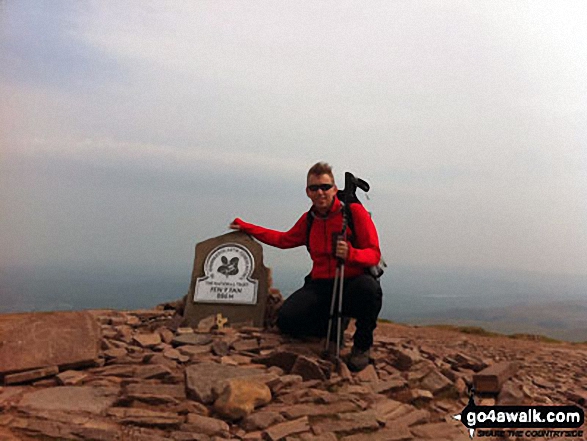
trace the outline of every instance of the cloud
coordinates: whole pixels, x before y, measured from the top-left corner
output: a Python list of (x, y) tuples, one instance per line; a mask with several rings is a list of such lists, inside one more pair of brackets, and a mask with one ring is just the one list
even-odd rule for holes
[[(61, 190), (62, 208), (88, 194), (105, 201), (115, 185), (129, 200), (140, 196), (148, 213), (156, 213), (155, 201), (170, 213), (178, 211), (189, 192), (199, 192), (218, 176), (207, 197), (189, 199), (213, 222), (227, 213), (226, 202), (267, 225), (286, 226), (304, 205), (303, 182), (307, 168), (319, 159), (332, 163), (339, 183), (348, 169), (372, 183), (372, 207), (390, 257), (409, 263), (430, 262), (547, 268), (556, 261), (561, 269), (580, 268), (586, 247), (587, 206), (586, 101), (585, 2), (553, 2), (471, 4), (464, 2), (372, 2), (366, 7), (355, 2), (197, 2), (88, 2), (58, 9), (14, 2), (6, 4), (10, 26), (0, 59), (19, 62), (1, 72), (3, 98), (0, 113), (3, 171), (19, 162), (33, 177), (53, 167), (51, 191), (38, 182), (30, 192), (38, 212), (51, 212), (52, 227), (62, 235), (61, 216), (44, 202)], [(122, 198), (109, 212), (114, 217), (118, 209), (129, 224), (141, 211), (139, 205), (129, 212)], [(80, 223), (92, 218), (93, 199), (84, 199)], [(4, 179), (13, 201), (23, 196), (14, 182)], [(14, 218), (16, 224), (29, 216), (23, 199), (22, 214)], [(146, 200), (153, 191), (162, 197), (151, 203)], [(294, 192), (294, 203), (283, 197)], [(105, 244), (100, 255), (109, 255)], [(68, 187), (83, 186), (84, 192)]]
[(163, 169), (175, 172), (197, 169), (208, 170), (241, 170), (252, 175), (262, 171), (270, 175), (278, 175), (282, 177), (294, 177), (302, 170), (306, 170), (307, 164), (293, 159), (285, 162), (278, 158), (256, 154), (252, 152), (240, 152), (237, 158), (232, 152), (225, 152), (196, 147), (186, 148), (151, 144), (133, 143), (108, 139), (76, 139), (72, 138), (58, 139), (35, 138), (27, 142), (13, 147), (12, 153), (33, 158), (44, 158), (75, 162), (112, 167), (132, 167), (159, 170)]

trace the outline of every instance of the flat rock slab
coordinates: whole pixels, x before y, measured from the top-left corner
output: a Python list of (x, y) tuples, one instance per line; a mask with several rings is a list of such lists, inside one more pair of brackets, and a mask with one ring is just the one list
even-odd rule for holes
[(281, 368), (284, 372), (289, 373), (292, 369), (297, 359), (300, 354), (292, 351), (286, 350), (276, 350), (265, 356), (261, 356), (253, 358), (251, 362), (256, 363), (263, 364), (269, 367), (274, 366)]
[(172, 339), (172, 346), (191, 345), (207, 345), (212, 343), (213, 339), (211, 335), (207, 334), (200, 334), (190, 333), (188, 334), (180, 335)]
[(371, 411), (363, 411), (365, 412), (349, 413), (340, 414), (337, 419), (329, 419), (318, 422), (312, 425), (312, 429), (317, 433), (332, 432), (340, 434), (356, 432), (361, 430), (368, 431), (378, 430), (379, 426), (375, 413)]
[(21, 436), (4, 438), (0, 437), (1, 440), (15, 441), (24, 439), (63, 440), (74, 440), (85, 439), (110, 441), (119, 440), (121, 429), (117, 424), (105, 421), (100, 421), (87, 418), (73, 418), (66, 419), (52, 412), (46, 412), (41, 416), (37, 417), (29, 416), (25, 418), (15, 418), (10, 424), (11, 428), (24, 431), (29, 435), (35, 436), (31, 437), (21, 438)]
[(221, 382), (231, 378), (244, 377), (259, 377), (265, 372), (252, 368), (241, 368), (210, 362), (205, 362), (187, 367), (185, 371), (186, 383), (186, 390), (190, 398), (193, 398), (205, 404), (209, 404), (214, 401), (213, 390), (214, 386)]
[(92, 362), (98, 357), (101, 340), (101, 333), (99, 324), (91, 314), (83, 312), (61, 312), (6, 314), (0, 316), (0, 375), (49, 366), (59, 366), (70, 365), (81, 366)]
[(8, 406), (14, 401), (18, 401), (21, 395), (26, 392), (26, 389), (23, 387), (14, 386), (16, 387), (10, 387), (0, 388), (0, 411), (4, 410)]
[(336, 415), (348, 412), (354, 412), (358, 410), (358, 406), (350, 401), (341, 401), (330, 404), (299, 404), (293, 405), (285, 409), (283, 413), (288, 419), (295, 419), (304, 416), (309, 416), (316, 417), (314, 416)]
[(473, 382), (476, 392), (483, 393), (499, 393), (502, 386), (509, 378), (515, 375), (519, 367), (519, 363), (504, 361), (490, 366), (473, 376)]
[(364, 433), (360, 433), (348, 436), (342, 438), (343, 441), (411, 441), (415, 439), (408, 429), (405, 425), (394, 425), (375, 432)]
[(124, 424), (131, 424), (140, 426), (166, 428), (178, 428), (184, 419), (177, 414), (172, 412), (163, 412), (137, 408), (113, 408), (108, 411), (108, 415), (115, 417), (120, 422)]
[(298, 419), (277, 424), (267, 429), (264, 433), (265, 439), (268, 439), (272, 441), (275, 441), (283, 439), (288, 436), (304, 432), (308, 432), (310, 429), (309, 420), (307, 416)]
[(180, 402), (186, 398), (185, 389), (184, 385), (160, 384), (152, 384), (137, 383), (127, 385), (124, 394), (129, 400), (135, 400), (155, 405), (176, 404)]
[(440, 422), (436, 423), (430, 423), (409, 428), (416, 439), (450, 440), (453, 441), (467, 441), (469, 438), (463, 427), (459, 427), (453, 424)]
[(119, 390), (118, 388), (105, 388), (86, 386), (62, 386), (43, 389), (25, 394), (19, 402), (17, 407), (43, 411), (46, 410), (57, 411), (80, 412), (86, 412), (94, 414), (102, 414), (116, 401)]
[(35, 369), (27, 371), (14, 374), (6, 375), (4, 379), (4, 384), (9, 385), (23, 383), (28, 382), (58, 374), (59, 370), (57, 366), (51, 366), (45, 368)]

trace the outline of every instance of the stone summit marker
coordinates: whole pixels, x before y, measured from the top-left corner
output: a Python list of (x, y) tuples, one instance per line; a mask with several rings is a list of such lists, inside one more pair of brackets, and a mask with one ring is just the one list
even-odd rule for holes
[(194, 266), (184, 314), (184, 324), (188, 326), (196, 326), (200, 320), (209, 316), (219, 314), (228, 319), (228, 325), (245, 324), (259, 327), (263, 326), (268, 289), (268, 271), (263, 262), (263, 254), (261, 245), (248, 235), (241, 232), (231, 232), (196, 244)]

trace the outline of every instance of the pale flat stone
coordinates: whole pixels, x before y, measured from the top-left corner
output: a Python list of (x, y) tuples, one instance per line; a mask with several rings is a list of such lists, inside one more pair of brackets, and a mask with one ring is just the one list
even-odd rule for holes
[(473, 378), (475, 389), (478, 393), (499, 393), (502, 385), (511, 377), (516, 373), (519, 367), (518, 363), (514, 362), (506, 362), (508, 361), (495, 364), (474, 375)]
[(192, 431), (188, 432), (180, 431), (173, 431), (170, 435), (170, 439), (176, 441), (211, 441), (210, 436), (202, 433), (193, 433)]
[(258, 407), (269, 403), (272, 397), (270, 389), (267, 385), (248, 380), (246, 378), (235, 378), (227, 380), (223, 390), (214, 404), (214, 409), (221, 415), (229, 419), (234, 420), (242, 418), (250, 414)]
[(244, 340), (239, 340), (233, 343), (232, 346), (234, 350), (239, 351), (257, 351), (259, 348), (259, 344), (257, 340), (255, 339), (246, 339)]
[(280, 440), (288, 436), (309, 431), (310, 427), (308, 418), (307, 416), (294, 420), (281, 423), (273, 426), (265, 430), (263, 433), (265, 437), (272, 441)]
[(39, 410), (58, 410), (74, 412), (86, 412), (96, 414), (102, 413), (111, 406), (116, 401), (119, 388), (102, 388), (86, 386), (60, 386), (40, 390), (28, 393), (24, 395), (18, 404), (19, 408), (27, 408)]
[(400, 418), (393, 419), (391, 424), (410, 426), (424, 423), (429, 421), (430, 417), (430, 412), (426, 410), (422, 409), (418, 410), (419, 409), (412, 408), (412, 410), (406, 414), (399, 417)]
[(357, 405), (350, 401), (342, 401), (329, 404), (299, 404), (291, 406), (284, 411), (284, 414), (287, 418), (292, 419), (298, 418), (302, 416), (313, 416), (336, 415), (348, 412), (353, 412), (359, 410)]
[(97, 375), (106, 376), (120, 377), (122, 378), (127, 377), (131, 377), (135, 374), (136, 366), (130, 365), (118, 365), (114, 365), (101, 367), (94, 370), (93, 374)]
[(312, 428), (315, 433), (332, 432), (339, 434), (352, 433), (358, 431), (363, 431), (375, 430), (380, 427), (375, 414), (373, 411), (365, 411), (363, 412), (341, 414), (338, 418), (325, 420), (312, 424)]
[(27, 389), (25, 387), (17, 386), (11, 387), (0, 387), (0, 411), (4, 410), (5, 408), (10, 406), (12, 402), (18, 401), (21, 395), (26, 392)]
[(182, 354), (177, 350), (172, 348), (167, 348), (163, 350), (163, 356), (172, 360), (179, 360), (183, 358)]
[(139, 366), (135, 369), (134, 374), (136, 377), (146, 379), (161, 379), (167, 377), (172, 374), (170, 368), (164, 365), (154, 364), (150, 364), (145, 366)]
[(151, 348), (156, 346), (162, 343), (161, 337), (159, 333), (146, 333), (144, 334), (140, 334), (134, 335), (132, 339), (135, 343), (144, 348)]
[(69, 370), (59, 374), (56, 376), (58, 380), (59, 384), (67, 386), (74, 386), (80, 384), (84, 379), (88, 377), (88, 374), (78, 371), (73, 370)]
[(134, 384), (129, 384), (125, 390), (125, 394), (129, 399), (136, 400), (156, 405), (163, 404), (174, 404), (186, 398), (185, 389), (182, 385), (156, 384), (151, 384), (138, 383)]
[(379, 381), (379, 378), (376, 371), (374, 366), (370, 363), (368, 366), (356, 374), (355, 378), (362, 382), (375, 383)]
[(399, 408), (406, 405), (400, 402), (390, 399), (380, 399), (374, 403), (372, 407), (375, 412), (379, 420), (385, 421), (389, 416)]
[(173, 332), (169, 329), (165, 327), (161, 327), (156, 330), (159, 334), (161, 338), (161, 340), (165, 343), (170, 344), (174, 338), (174, 336)]
[(196, 334), (189, 328), (193, 332), (179, 335), (173, 339), (171, 343), (175, 346), (190, 345), (206, 345), (211, 344), (213, 340), (211, 334)]
[[(299, 439), (303, 441), (337, 441), (337, 437), (333, 432), (329, 432), (327, 433), (323, 433), (319, 435), (315, 435), (310, 433), (304, 433), (299, 436)], [(286, 440), (289, 441), (289, 438)]]
[(132, 340), (133, 330), (134, 329), (127, 325), (121, 325), (114, 328), (116, 332), (115, 337), (116, 339), (126, 343), (130, 343)]
[(278, 392), (283, 389), (291, 387), (296, 384), (303, 383), (303, 378), (298, 375), (287, 375), (279, 374), (279, 377), (275, 380), (268, 383), (268, 385), (274, 393)]
[(104, 356), (109, 359), (114, 358), (121, 358), (126, 356), (127, 354), (127, 349), (124, 347), (119, 347), (110, 349), (104, 351)]
[(405, 379), (401, 378), (393, 378), (388, 380), (382, 381), (376, 383), (372, 383), (370, 386), (374, 393), (383, 394), (390, 392), (394, 392), (406, 388), (408, 384)]
[(424, 439), (461, 441), (465, 441), (469, 439), (468, 435), (465, 432), (464, 425), (462, 429), (454, 425), (447, 423), (441, 422), (439, 423), (432, 423), (411, 427), (410, 429), (416, 439)]
[(299, 375), (305, 380), (325, 380), (326, 376), (324, 372), (316, 361), (306, 356), (301, 355), (297, 357), (297, 358), (292, 368), (290, 373), (293, 375)]
[(269, 367), (272, 366), (276, 366), (282, 369), (285, 373), (290, 373), (299, 355), (299, 354), (294, 352), (290, 350), (282, 350), (278, 349), (265, 356), (256, 357), (252, 361), (256, 363), (260, 363), (265, 365)]
[(384, 429), (374, 432), (366, 433), (361, 433), (347, 436), (342, 438), (342, 441), (408, 441), (416, 439), (405, 425), (393, 425), (393, 426), (384, 428)]
[(419, 407), (433, 400), (434, 396), (429, 390), (421, 389), (411, 389), (411, 403)]
[(211, 404), (214, 400), (213, 392), (213, 387), (222, 381), (232, 378), (259, 375), (259, 369), (241, 368), (209, 362), (205, 362), (190, 366), (185, 369), (186, 385), (186, 389), (190, 398), (195, 399), (205, 404)]
[(439, 372), (436, 370), (431, 370), (420, 382), (420, 387), (431, 392), (435, 396), (452, 390), (456, 393), (456, 389), (451, 381)]
[(226, 341), (222, 340), (218, 340), (213, 343), (211, 348), (213, 353), (216, 355), (220, 356), (224, 356), (228, 354), (230, 350), (229, 345)]
[(46, 367), (18, 373), (4, 376), (4, 383), (8, 385), (31, 382), (40, 379), (56, 375), (59, 371), (58, 366), (49, 366), (51, 367)]
[(197, 433), (201, 433), (212, 436), (217, 436), (226, 437), (229, 432), (229, 425), (223, 421), (218, 419), (195, 414), (188, 414), (186, 424), (182, 425), (181, 429), (185, 431), (189, 430)]
[(285, 418), (279, 412), (269, 411), (260, 411), (252, 414), (243, 419), (240, 425), (244, 429), (248, 432), (259, 431), (267, 428), (274, 425), (285, 421)]
[(249, 432), (244, 435), (241, 437), (242, 441), (261, 441), (264, 439), (263, 436), (263, 432), (261, 431), (252, 431), (254, 432)]
[(179, 335), (183, 335), (192, 334), (194, 333), (194, 329), (191, 327), (180, 327), (176, 330), (176, 334)]
[(233, 366), (238, 366), (238, 362), (235, 360), (230, 356), (222, 356), (220, 360), (220, 363), (224, 365)]
[(165, 428), (178, 428), (183, 421), (182, 417), (175, 413), (169, 412), (162, 412), (136, 408), (112, 408), (108, 411), (108, 415), (114, 416), (119, 422), (127, 424), (132, 424), (141, 426)]
[(487, 364), (480, 359), (476, 357), (466, 354), (460, 353), (456, 353), (453, 357), (456, 362), (458, 367), (461, 368), (470, 369), (476, 372), (478, 372), (486, 368)]
[(178, 352), (185, 356), (191, 357), (200, 355), (210, 353), (211, 349), (211, 345), (193, 345), (188, 345), (178, 346)]
[(347, 381), (351, 381), (353, 377), (351, 372), (346, 363), (338, 363), (338, 373), (341, 378)]
[(216, 314), (213, 314), (201, 319), (197, 324), (197, 331), (207, 333), (211, 332), (214, 327), (216, 327), (217, 323), (217, 318)]
[(497, 402), (501, 405), (522, 405), (524, 400), (524, 395), (519, 385), (515, 385), (510, 382), (506, 382), (502, 387), (500, 392), (497, 398)]
[(393, 366), (402, 371), (406, 371), (408, 370), (419, 361), (423, 360), (422, 356), (417, 352), (413, 350), (407, 349), (403, 349), (389, 348), (389, 352), (395, 356), (395, 360), (393, 362)]

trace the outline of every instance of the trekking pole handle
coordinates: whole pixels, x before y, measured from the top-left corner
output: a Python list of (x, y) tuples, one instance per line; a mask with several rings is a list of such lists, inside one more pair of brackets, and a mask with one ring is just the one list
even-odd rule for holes
[(332, 250), (333, 254), (336, 258), (339, 265), (344, 263), (344, 259), (337, 256), (336, 256), (337, 250), (338, 244), (341, 240), (342, 241), (346, 242), (346, 231), (345, 234), (339, 234), (335, 233), (333, 234), (332, 245)]

